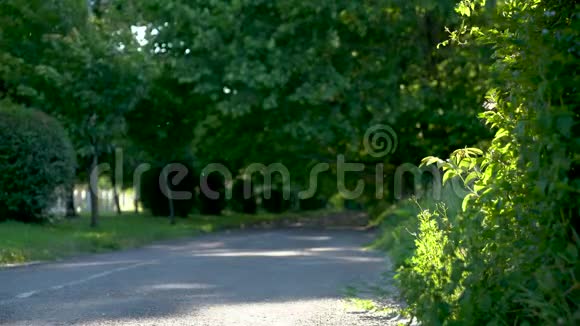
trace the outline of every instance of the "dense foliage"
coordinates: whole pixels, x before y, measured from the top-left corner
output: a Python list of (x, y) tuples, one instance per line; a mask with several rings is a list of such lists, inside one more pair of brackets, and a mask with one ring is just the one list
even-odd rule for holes
[[(180, 151), (193, 136), (193, 149), (200, 166), (222, 159), (238, 169), (255, 162), (267, 164), (279, 162), (288, 167), (296, 184), (304, 187), (311, 164), (323, 161), (336, 162), (336, 154), (345, 154), (352, 160), (374, 163), (378, 160), (368, 156), (361, 147), (361, 139), (368, 127), (380, 123), (396, 125), (399, 142), (406, 147), (388, 159), (389, 170), (404, 162), (416, 162), (429, 151), (447, 156), (455, 146), (471, 145), (489, 136), (475, 116), (484, 94), (485, 78), (483, 47), (472, 51), (455, 48), (435, 49), (446, 36), (444, 27), (457, 25), (459, 21), (453, 13), (453, 1), (403, 1), (397, 0), (356, 3), (345, 0), (310, 3), (292, 0), (264, 1), (166, 1), (148, 0), (135, 5), (135, 25), (146, 26), (148, 43), (145, 47), (160, 64), (161, 73), (143, 109), (135, 111), (129, 121), (129, 133), (149, 133), (144, 138), (154, 144), (170, 139)], [(319, 187), (326, 198), (336, 192), (336, 188)], [(145, 130), (140, 126), (149, 122), (158, 128)], [(467, 60), (471, 55), (482, 60)], [(155, 151), (160, 151), (160, 146), (154, 145)]]
[[(31, 1), (9, 0), (0, 2), (0, 97), (8, 97), (16, 102), (39, 108), (59, 118), (66, 128), (76, 150), (80, 167), (86, 168), (86, 176), (97, 167), (100, 157), (111, 150), (116, 140), (125, 132), (125, 114), (133, 109), (141, 97), (147, 84), (144, 78), (149, 72), (143, 56), (139, 51), (127, 25), (120, 22), (114, 10), (107, 10), (107, 16), (98, 8), (87, 6), (90, 2), (79, 0), (55, 1)], [(97, 200), (96, 193), (91, 192), (93, 215), (92, 225), (97, 225)]]
[[(501, 3), (491, 15), (492, 21), (489, 25), (466, 27), (452, 35), (452, 41), (484, 42), (494, 47), (494, 88), (489, 93), (485, 106), (487, 110), (480, 115), (496, 132), (490, 148), (484, 153), (476, 149), (457, 150), (447, 162), (434, 157), (425, 158), (424, 164), (436, 164), (445, 171), (444, 181), (458, 178), (464, 183), (468, 193), (463, 202), (463, 212), (457, 215), (448, 215), (443, 206), (433, 211), (424, 210), (419, 216), (420, 225), (414, 255), (401, 270), (399, 275), (404, 295), (411, 305), (411, 310), (420, 320), (429, 324), (493, 325), (512, 324), (524, 325), (537, 324), (572, 325), (580, 323), (580, 241), (578, 224), (580, 211), (578, 196), (580, 185), (579, 165), (580, 137), (578, 124), (580, 119), (578, 90), (580, 65), (580, 13), (578, 5), (565, 1), (520, 1)], [(457, 10), (467, 17), (474, 12), (480, 15), (491, 14), (477, 1), (462, 1)]]
[(232, 189), (232, 197), (230, 201), (230, 206), (234, 211), (249, 214), (255, 214), (257, 211), (257, 201), (251, 182), (249, 187), (249, 191), (245, 191), (245, 180), (241, 179), (238, 179), (233, 182)]
[[(175, 216), (187, 217), (194, 207), (195, 199), (195, 189), (197, 182), (192, 168), (188, 167), (188, 174), (179, 179), (175, 180), (179, 182), (172, 182), (176, 174), (172, 173), (167, 176), (167, 189), (163, 188), (164, 184), (160, 180), (164, 178), (162, 167), (156, 167), (143, 173), (141, 177), (141, 185), (140, 189), (141, 201), (144, 208), (149, 210), (155, 216), (160, 216), (167, 217), (171, 215), (170, 207), (173, 206), (173, 212)], [(191, 195), (189, 199), (185, 198), (172, 199), (171, 205), (168, 198), (165, 194), (167, 191), (178, 192), (189, 192)]]
[(199, 177), (203, 180), (199, 180), (209, 187), (209, 191), (199, 191), (198, 197), (199, 203), (199, 209), (200, 213), (210, 215), (220, 215), (223, 210), (226, 206), (226, 187), (224, 177), (217, 173), (212, 173), (208, 175), (202, 175)]
[(326, 200), (316, 197), (313, 197), (305, 199), (300, 199), (299, 202), (299, 206), (301, 210), (306, 210), (304, 211), (311, 210), (315, 210), (325, 208), (327, 204)]
[(48, 216), (48, 210), (54, 202), (57, 189), (73, 182), (75, 163), (74, 150), (61, 124), (53, 118), (40, 111), (21, 107), (3, 99), (0, 103), (0, 172), (0, 220), (7, 219), (26, 221), (37, 221)]
[(280, 213), (285, 211), (290, 208), (291, 202), (289, 198), (284, 198), (284, 192), (277, 188), (269, 190), (269, 194), (263, 193), (261, 199), (262, 203), (262, 207), (267, 211), (271, 213)]

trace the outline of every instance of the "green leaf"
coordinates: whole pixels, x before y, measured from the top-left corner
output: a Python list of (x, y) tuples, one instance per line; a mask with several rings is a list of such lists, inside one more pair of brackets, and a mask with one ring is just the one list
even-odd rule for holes
[(480, 192), (486, 188), (486, 185), (481, 184), (477, 184), (473, 186), (475, 187), (473, 188), (475, 192), (479, 194)]
[(465, 179), (465, 183), (466, 185), (470, 183), (470, 182), (479, 178), (479, 173), (475, 171), (474, 171), (470, 173), (469, 173), (467, 177)]
[(464, 198), (462, 202), (462, 211), (467, 211), (467, 208), (470, 200), (477, 197), (475, 194), (471, 193), (464, 197)]
[(448, 180), (453, 177), (457, 175), (456, 171), (451, 169), (447, 171), (446, 171), (443, 177), (442, 182), (444, 186)]
[(439, 159), (439, 158), (432, 156), (431, 156), (424, 158), (421, 162), (420, 167), (423, 166), (428, 166), (432, 164), (437, 163), (442, 160)]
[(455, 11), (460, 14), (460, 15), (469, 17), (471, 14), (471, 10), (467, 3), (463, 2), (461, 2), (456, 6)]
[(497, 140), (500, 139), (509, 135), (509, 131), (505, 129), (501, 128), (503, 129), (499, 129), (495, 136), (495, 139), (493, 140)]
[(474, 155), (479, 155), (477, 156), (483, 155), (483, 151), (481, 149), (475, 148), (466, 148), (465, 151), (467, 151), (469, 154)]

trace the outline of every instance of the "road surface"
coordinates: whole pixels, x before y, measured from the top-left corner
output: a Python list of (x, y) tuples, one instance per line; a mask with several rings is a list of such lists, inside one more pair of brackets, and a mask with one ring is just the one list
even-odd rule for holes
[(381, 254), (363, 250), (362, 246), (372, 239), (370, 233), (361, 231), (315, 230), (294, 229), (290, 230), (249, 230), (217, 233), (188, 240), (156, 244), (144, 248), (90, 256), (54, 263), (0, 269), (0, 325), (9, 325), (253, 325), (385, 325), (387, 321), (367, 313), (349, 311), (343, 300), (343, 291), (346, 286), (379, 281), (388, 264)]

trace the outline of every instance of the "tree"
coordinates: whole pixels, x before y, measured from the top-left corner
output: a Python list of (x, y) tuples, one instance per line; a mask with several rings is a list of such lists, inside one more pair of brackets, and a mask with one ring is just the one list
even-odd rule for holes
[[(150, 0), (139, 3), (139, 24), (148, 27), (147, 50), (164, 65), (164, 78), (173, 89), (164, 88), (181, 110), (188, 109), (200, 125), (194, 147), (199, 159), (204, 160), (209, 157), (234, 161), (235, 166), (266, 159), (270, 153), (274, 160), (288, 163), (290, 168), (298, 170), (312, 161), (335, 160), (338, 153), (371, 164), (386, 160), (369, 157), (361, 147), (361, 138), (370, 126), (380, 123), (396, 126), (399, 141), (406, 148), (387, 159), (391, 167), (408, 162), (417, 162), (427, 150), (447, 154), (456, 146), (471, 145), (490, 136), (475, 116), (485, 89), (485, 61), (466, 60), (470, 55), (485, 58), (485, 47), (465, 49), (447, 48), (437, 51), (438, 44), (446, 39), (444, 27), (459, 25), (459, 19), (453, 15), (453, 1), (386, 1), (357, 3), (342, 1), (307, 3), (295, 0), (261, 1), (164, 1)], [(191, 99), (201, 99), (201, 105), (192, 104)], [(296, 157), (313, 157), (305, 163)], [(215, 148), (232, 148), (227, 151), (215, 151)]]
[[(63, 9), (57, 4), (43, 2), (23, 3), (14, 0), (4, 4), (1, 19), (12, 23), (9, 38), (3, 39), (3, 48), (10, 49), (1, 56), (9, 65), (1, 77), (8, 89), (7, 94), (20, 102), (32, 104), (59, 117), (64, 123), (72, 138), (79, 157), (90, 157), (89, 176), (97, 169), (100, 156), (108, 150), (113, 139), (123, 133), (125, 128), (124, 115), (133, 109), (145, 88), (144, 56), (137, 50), (137, 45), (127, 26), (111, 23), (104, 17), (88, 17), (86, 4), (82, 1), (72, 1), (71, 8)], [(98, 226), (97, 182), (92, 182), (90, 189), (92, 210), (91, 225)], [(54, 10), (57, 16), (54, 28), (41, 28), (52, 21), (45, 18), (53, 16), (41, 10)], [(63, 27), (61, 22), (71, 22)], [(26, 51), (22, 51), (23, 43)]]

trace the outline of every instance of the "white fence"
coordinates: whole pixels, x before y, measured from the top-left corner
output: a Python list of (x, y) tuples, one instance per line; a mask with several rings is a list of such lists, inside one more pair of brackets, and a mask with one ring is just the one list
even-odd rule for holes
[[(75, 208), (78, 213), (89, 212), (91, 207), (89, 192), (86, 187), (76, 186), (74, 192), (74, 200)], [(99, 191), (99, 207), (100, 211), (105, 213), (110, 212), (116, 212), (113, 191), (112, 189), (103, 189)], [(134, 195), (132, 191), (119, 192), (119, 200), (122, 211), (134, 211)], [(57, 201), (54, 206), (50, 211), (53, 214), (60, 215), (64, 215), (66, 211), (66, 197), (61, 191), (58, 196)]]

